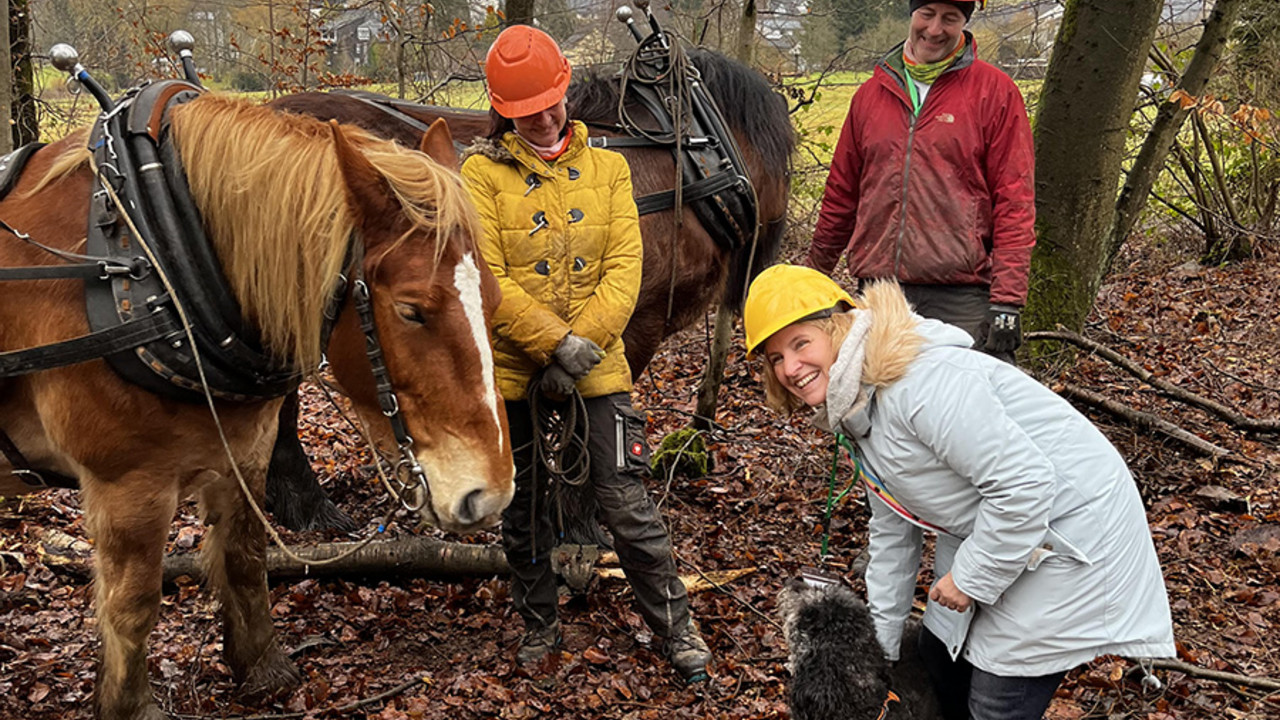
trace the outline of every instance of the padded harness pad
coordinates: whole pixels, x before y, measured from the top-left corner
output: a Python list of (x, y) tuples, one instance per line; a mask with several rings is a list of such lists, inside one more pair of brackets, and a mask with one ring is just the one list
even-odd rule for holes
[(46, 143), (29, 143), (0, 158), (0, 199), (6, 197), (18, 181), (25, 166), (35, 152), (44, 147)]

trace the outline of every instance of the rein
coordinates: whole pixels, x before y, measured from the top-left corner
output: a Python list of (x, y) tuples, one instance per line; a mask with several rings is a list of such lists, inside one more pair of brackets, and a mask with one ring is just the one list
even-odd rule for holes
[[(530, 442), (533, 461), (530, 465), (531, 480), (530, 511), (533, 522), (537, 523), (538, 481), (539, 468), (548, 473), (548, 484), (554, 486), (557, 493), (562, 486), (582, 486), (590, 477), (590, 456), (587, 446), (590, 430), (590, 424), (584, 400), (576, 388), (564, 402), (543, 403), (547, 399), (542, 391), (541, 372), (529, 384), (527, 393), (533, 437)], [(556, 501), (557, 517), (557, 532), (563, 540), (564, 521), (562, 503)], [(531, 556), (536, 560), (537, 554), (536, 527), (531, 536)], [(513, 448), (513, 452), (524, 448)]]
[[(89, 236), (105, 231), (112, 237), (105, 245), (126, 248), (134, 256), (128, 259), (70, 253), (44, 245), (0, 221), (0, 229), (61, 259), (85, 261), (68, 265), (0, 269), (0, 280), (75, 278), (122, 281), (128, 289), (150, 278), (156, 286), (155, 295), (146, 298), (147, 313), (140, 319), (132, 319), (133, 302), (111, 303), (130, 317), (84, 336), (50, 345), (0, 354), (0, 378), (75, 364), (102, 357), (130, 357), (148, 361), (153, 372), (158, 362), (145, 348), (159, 340), (174, 350), (186, 345), (197, 382), (192, 383), (208, 406), (221, 441), (244, 496), (277, 545), (292, 559), (310, 565), (329, 564), (356, 552), (374, 536), (338, 556), (321, 561), (303, 559), (289, 550), (254, 498), (232, 452), (217, 410), (215, 396), (225, 399), (267, 399), (296, 387), (298, 373), (275, 371), (262, 354), (246, 356), (245, 345), (233, 331), (212, 345), (214, 362), (246, 362), (258, 397), (226, 397), (210, 384), (205, 355), (212, 349), (199, 339), (200, 322), (221, 331), (226, 329), (211, 312), (239, 307), (223, 283), (212, 310), (200, 308), (209, 288), (195, 294), (196, 322), (187, 312), (188, 293), (181, 292), (155, 248), (166, 240), (168, 249), (185, 248), (191, 254), (168, 258), (182, 279), (192, 281), (192, 271), (206, 271), (212, 257), (217, 281), (222, 279), (186, 186), (176, 152), (168, 142), (160, 152), (181, 177), (166, 176), (156, 151), (165, 112), (172, 101), (185, 102), (203, 91), (197, 84), (169, 80), (133, 90), (116, 106), (84, 69), (77, 67), (78, 77), (100, 101), (103, 111), (91, 137), (91, 166), (97, 187), (91, 202)], [(426, 475), (412, 451), (412, 444), (384, 358), (363, 267), (363, 243), (354, 231), (348, 241), (346, 264), (356, 279), (351, 289), (383, 413), (391, 424), (400, 455), (392, 470), (400, 491), (386, 485), (406, 509), (417, 511), (427, 506), (437, 523)], [(54, 472), (33, 470), (11, 439), (0, 429), (0, 452), (25, 484), (75, 486), (75, 479)], [(347, 275), (340, 275), (323, 317), (321, 336), (326, 345), (347, 296)], [(130, 151), (137, 151), (143, 164), (136, 167), (130, 164)], [(404, 499), (412, 489), (421, 493), (415, 505)], [(127, 380), (137, 381), (113, 363), (112, 367)], [(380, 454), (370, 441), (385, 483)], [(91, 300), (88, 309), (92, 328), (95, 309)], [(93, 285), (86, 285), (86, 296), (91, 298)], [(121, 190), (134, 202), (121, 200)], [(154, 384), (136, 383), (151, 391)], [(140, 106), (144, 113), (127, 112)]]

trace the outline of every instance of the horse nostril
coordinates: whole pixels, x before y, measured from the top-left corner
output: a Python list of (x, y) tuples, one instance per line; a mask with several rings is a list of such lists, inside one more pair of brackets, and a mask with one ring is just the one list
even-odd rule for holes
[(458, 518), (461, 522), (469, 524), (475, 523), (483, 519), (484, 515), (480, 507), (484, 495), (483, 491), (478, 489), (470, 492), (463, 498), (460, 504), (458, 514)]

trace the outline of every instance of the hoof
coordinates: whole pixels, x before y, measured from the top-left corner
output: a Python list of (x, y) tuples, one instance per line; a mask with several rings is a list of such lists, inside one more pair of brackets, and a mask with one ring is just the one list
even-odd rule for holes
[(160, 710), (152, 700), (148, 699), (143, 703), (135, 705), (131, 710), (122, 708), (110, 709), (99, 707), (94, 715), (102, 720), (170, 720), (169, 716)]
[(352, 518), (321, 493), (317, 486), (315, 495), (310, 494), (277, 504), (274, 513), (277, 520), (282, 525), (292, 531), (304, 531), (332, 529), (341, 532), (351, 532), (357, 529), (357, 525)]
[(240, 693), (246, 697), (269, 697), (283, 691), (292, 689), (301, 683), (301, 674), (294, 662), (276, 647), (273, 646), (247, 674), (241, 684)]

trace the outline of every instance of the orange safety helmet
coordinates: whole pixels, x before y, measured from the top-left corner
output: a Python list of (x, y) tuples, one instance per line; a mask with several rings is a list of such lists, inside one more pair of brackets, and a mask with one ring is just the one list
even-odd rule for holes
[(505, 118), (519, 118), (543, 111), (559, 102), (565, 95), (571, 76), (570, 64), (555, 41), (545, 32), (527, 25), (514, 25), (501, 32), (488, 51), (485, 66), (489, 100), (493, 109)]

